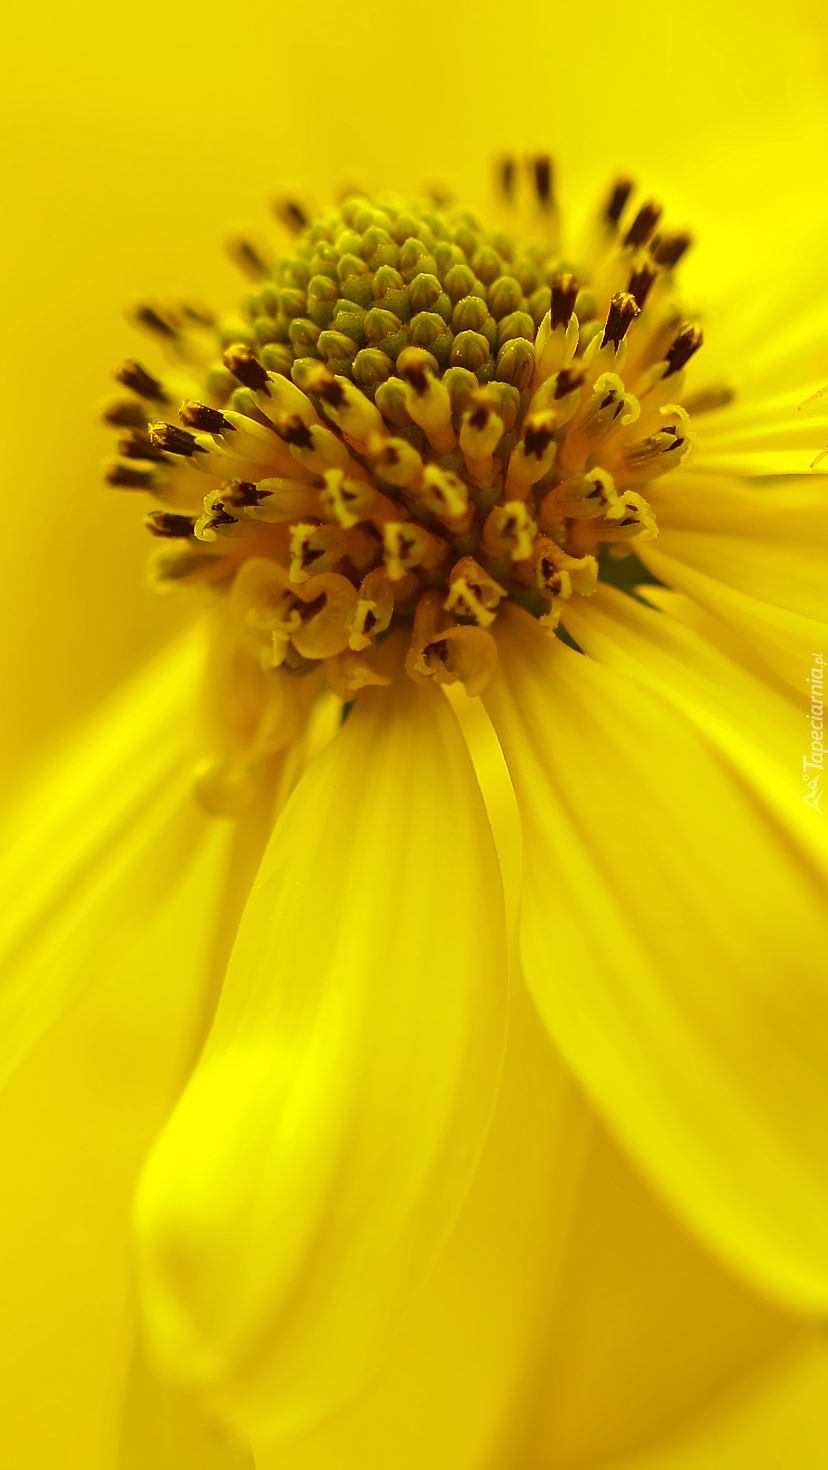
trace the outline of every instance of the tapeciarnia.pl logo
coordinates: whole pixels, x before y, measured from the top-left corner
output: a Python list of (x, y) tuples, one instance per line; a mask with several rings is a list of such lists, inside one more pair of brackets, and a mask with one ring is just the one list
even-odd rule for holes
[(808, 681), (810, 696), (810, 757), (803, 754), (803, 765), (802, 778), (808, 788), (802, 799), (807, 804), (822, 814), (822, 810), (819, 804), (823, 791), (824, 755), (823, 731), (824, 727), (824, 673), (825, 659), (823, 654), (812, 654), (813, 664)]

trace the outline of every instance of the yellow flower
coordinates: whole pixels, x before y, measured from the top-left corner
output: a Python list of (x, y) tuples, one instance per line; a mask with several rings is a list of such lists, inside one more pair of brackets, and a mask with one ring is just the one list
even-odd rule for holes
[[(582, 247), (559, 248), (549, 161), (533, 161), (534, 211), (512, 238), (446, 206), (358, 196), (300, 232), (278, 270), (238, 247), (256, 281), (242, 316), (221, 324), (155, 305), (137, 313), (178, 364), (159, 373), (130, 361), (118, 374), (128, 391), (105, 410), (122, 437), (110, 482), (154, 492), (155, 580), (207, 586), (211, 602), (201, 719), (192, 721), (204, 633), (197, 629), (130, 688), (22, 809), (6, 878), (12, 963), (3, 997), (5, 1075), (26, 1078), (26, 1060), (57, 1023), (56, 1067), (91, 1066), (95, 1105), (101, 1049), (136, 1117), (113, 1117), (100, 1165), (121, 1170), (117, 1210), (124, 1213), (133, 1171), (191, 1073), (145, 1169), (136, 1212), (143, 1299), (154, 1367), (135, 1359), (123, 1428), (123, 1465), (208, 1464), (276, 1466), (503, 1466), (503, 1470), (609, 1465), (777, 1465), (767, 1423), (806, 1421), (826, 1372), (811, 1328), (827, 1304), (820, 955), (824, 940), (824, 820), (802, 783), (802, 758), (819, 774), (819, 728), (805, 741), (801, 693), (817, 704), (824, 647), (824, 477), (805, 473), (828, 434), (820, 388), (816, 313), (729, 357), (710, 316), (714, 368), (705, 372), (701, 325), (681, 307), (676, 267), (689, 241), (619, 181)], [(774, 1393), (751, 1392), (682, 1448), (668, 1437), (730, 1386), (773, 1367)], [(828, 1442), (824, 1413), (800, 1430), (800, 1462), (816, 1465)], [(189, 796), (193, 747), (201, 806)], [(87, 1116), (60, 1122), (83, 1138)], [(502, 172), (508, 207), (516, 171)]]

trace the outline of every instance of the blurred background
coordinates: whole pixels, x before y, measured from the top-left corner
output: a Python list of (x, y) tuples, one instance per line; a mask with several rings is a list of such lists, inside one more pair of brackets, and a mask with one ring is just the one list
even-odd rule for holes
[(688, 0), (674, 7), (645, 0), (593, 0), (588, 8), (540, 0), (510, 0), (510, 4), (331, 0), (243, 9), (213, 0), (133, 8), (86, 0), (70, 7), (48, 0), (43, 6), (16, 6), (6, 21), (6, 64), (0, 103), (3, 140), (3, 406), (7, 426), (0, 578), (3, 617), (0, 769), (10, 789), (58, 736), (193, 613), (186, 597), (160, 599), (145, 588), (144, 500), (103, 487), (99, 472), (112, 440), (94, 422), (94, 404), (112, 388), (111, 370), (127, 355), (154, 361), (152, 346), (128, 327), (122, 309), (137, 298), (181, 294), (229, 306), (244, 287), (221, 247), (231, 231), (268, 229), (267, 200), (287, 182), (324, 204), (342, 180), (404, 190), (439, 181), (485, 210), (493, 156), (507, 148), (554, 150), (564, 208), (580, 209), (617, 169), (631, 170), (666, 203), (672, 224), (693, 226), (700, 259), (724, 291), (745, 289), (752, 244), (760, 234), (777, 243), (780, 274), (796, 273), (804, 250), (824, 259), (828, 222), (824, 177), (828, 122), (828, 29), (823, 0), (787, 0), (784, 6), (738, 0)]

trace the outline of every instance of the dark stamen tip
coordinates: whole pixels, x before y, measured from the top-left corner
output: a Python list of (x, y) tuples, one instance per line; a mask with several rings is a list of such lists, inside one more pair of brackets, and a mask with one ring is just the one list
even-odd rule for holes
[(224, 415), (217, 410), (193, 400), (184, 400), (179, 410), (180, 422), (188, 428), (214, 434), (230, 433), (235, 432), (234, 427)]
[(145, 519), (145, 525), (153, 536), (171, 539), (179, 539), (191, 536), (195, 522), (193, 518), (183, 515), (160, 511), (151, 511)]
[(129, 388), (140, 397), (153, 401), (162, 402), (166, 400), (160, 383), (147, 372), (141, 365), (134, 361), (128, 360), (117, 371), (115, 375), (117, 380)]
[(628, 292), (634, 299), (639, 309), (643, 309), (657, 274), (652, 266), (645, 264), (638, 270), (632, 272), (628, 286)]
[(563, 368), (558, 374), (554, 396), (555, 400), (559, 400), (581, 387), (585, 379), (585, 374), (582, 368)]
[(635, 218), (624, 240), (624, 247), (639, 247), (645, 244), (652, 235), (661, 216), (662, 210), (661, 206), (654, 200), (648, 200), (641, 208)]
[(639, 308), (633, 296), (625, 292), (618, 292), (613, 297), (611, 301), (601, 346), (604, 347), (611, 343), (617, 348), (620, 344), (632, 322), (639, 313)]
[(148, 304), (141, 303), (134, 308), (132, 314), (136, 324), (148, 331), (167, 339), (175, 338), (178, 334), (177, 328), (173, 323), (166, 319), (156, 310)]
[(280, 197), (273, 201), (272, 208), (276, 217), (290, 233), (297, 234), (308, 225), (309, 221), (307, 214), (299, 203), (293, 197)]
[(193, 435), (186, 430), (161, 421), (150, 424), (148, 430), (151, 443), (158, 449), (186, 457), (191, 457), (200, 447)]
[(569, 272), (560, 272), (553, 277), (551, 285), (551, 326), (553, 331), (560, 325), (566, 326), (572, 316), (579, 289), (575, 276)]
[(608, 201), (604, 211), (604, 217), (606, 224), (615, 229), (634, 186), (633, 181), (628, 178), (622, 177), (615, 182)]
[(692, 243), (692, 238), (689, 233), (683, 232), (670, 236), (665, 236), (651, 243), (651, 249), (655, 263), (665, 269), (672, 269), (683, 256)]
[(699, 350), (703, 342), (703, 332), (698, 326), (686, 322), (681, 328), (664, 358), (669, 365), (664, 377), (668, 377), (681, 370), (695, 353)]
[(246, 345), (241, 343), (230, 344), (225, 352), (223, 360), (226, 367), (241, 383), (255, 391), (268, 391), (268, 376), (265, 369)]
[(539, 202), (546, 207), (552, 203), (553, 183), (552, 161), (550, 155), (539, 155), (532, 160), (532, 167), (534, 186)]

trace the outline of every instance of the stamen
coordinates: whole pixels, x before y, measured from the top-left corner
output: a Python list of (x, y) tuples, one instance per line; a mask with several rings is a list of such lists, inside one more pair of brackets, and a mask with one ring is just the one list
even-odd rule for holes
[(603, 336), (601, 346), (605, 347), (610, 343), (617, 348), (620, 344), (632, 322), (639, 313), (640, 308), (633, 293), (618, 292), (612, 297)]
[(177, 338), (179, 334), (178, 327), (171, 321), (162, 316), (157, 310), (148, 304), (143, 303), (133, 307), (132, 316), (137, 325), (147, 331), (168, 341)]
[(533, 160), (532, 167), (535, 191), (539, 202), (542, 206), (550, 206), (553, 196), (553, 187), (552, 161), (550, 155), (540, 155)]
[(417, 567), (431, 572), (445, 562), (449, 549), (447, 543), (431, 533), (423, 526), (414, 521), (398, 522), (389, 521), (383, 527), (384, 560), (389, 578), (393, 581), (401, 581), (407, 572)]
[(687, 322), (681, 328), (666, 355), (666, 360), (669, 366), (664, 376), (668, 377), (682, 369), (694, 354), (699, 350), (703, 342), (703, 333), (701, 328)]
[(148, 430), (151, 443), (159, 450), (186, 457), (191, 457), (199, 450), (204, 448), (189, 431), (159, 420), (150, 424)]
[(297, 234), (308, 226), (309, 221), (306, 212), (297, 200), (289, 195), (284, 197), (278, 197), (272, 201), (273, 212), (281, 224), (292, 234)]
[(640, 311), (643, 308), (657, 275), (657, 271), (646, 263), (631, 274), (628, 287), (628, 292), (635, 302)]
[(182, 403), (178, 414), (182, 424), (191, 429), (196, 429), (206, 433), (217, 434), (222, 434), (235, 432), (235, 428), (228, 418), (219, 411), (192, 400), (186, 399)]
[(656, 264), (666, 270), (672, 269), (678, 263), (692, 243), (692, 235), (683, 232), (661, 237), (658, 241), (653, 241), (650, 247)]
[(193, 535), (195, 523), (194, 518), (183, 515), (160, 511), (153, 511), (145, 518), (145, 525), (153, 536), (172, 539), (188, 538)]
[(509, 595), (507, 591), (497, 582), (470, 556), (464, 556), (456, 563), (450, 574), (448, 594), (443, 603), (444, 610), (454, 611), (460, 616), (470, 619), (480, 627), (488, 627), (495, 620), (496, 610), (501, 600)]
[(135, 467), (114, 463), (107, 466), (104, 473), (106, 483), (115, 488), (149, 491), (155, 490), (158, 484), (157, 475), (152, 469)]
[(125, 362), (117, 371), (115, 375), (118, 380), (142, 398), (152, 401), (159, 402), (167, 402), (160, 383), (153, 377), (138, 363), (130, 360)]
[(614, 229), (618, 226), (622, 214), (634, 186), (633, 181), (622, 176), (614, 185), (604, 211), (604, 218), (607, 225)]
[(368, 647), (379, 634), (389, 627), (394, 610), (394, 594), (387, 569), (383, 566), (369, 572), (360, 586), (358, 600), (348, 619), (350, 649), (360, 651)]
[(247, 346), (241, 343), (234, 343), (226, 349), (223, 360), (226, 367), (241, 383), (256, 391), (268, 393), (268, 375), (265, 369)]
[(290, 543), (290, 564), (289, 575), (291, 583), (297, 584), (306, 582), (311, 575), (326, 570), (342, 559), (346, 552), (347, 542), (341, 527), (337, 526), (300, 523), (292, 528)]
[(482, 546), (487, 555), (493, 558), (507, 557), (516, 562), (526, 560), (531, 556), (533, 544), (538, 529), (536, 523), (529, 514), (524, 501), (514, 500), (493, 509), (486, 520), (483, 533)]
[(574, 274), (567, 272), (560, 272), (553, 277), (551, 285), (551, 327), (553, 331), (560, 326), (566, 327), (572, 315), (579, 292), (579, 287)]
[(134, 431), (121, 436), (118, 441), (118, 452), (126, 458), (160, 462), (165, 462), (165, 457), (160, 446), (148, 435), (140, 431)]
[(101, 411), (102, 421), (110, 427), (118, 427), (142, 429), (146, 427), (147, 418), (145, 409), (142, 403), (133, 398), (110, 400)]
[(662, 208), (655, 200), (649, 200), (641, 208), (635, 218), (623, 242), (625, 247), (639, 247), (647, 243), (654, 231), (662, 213)]

